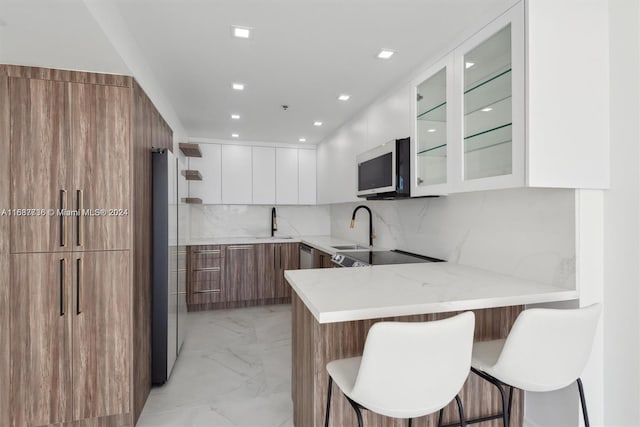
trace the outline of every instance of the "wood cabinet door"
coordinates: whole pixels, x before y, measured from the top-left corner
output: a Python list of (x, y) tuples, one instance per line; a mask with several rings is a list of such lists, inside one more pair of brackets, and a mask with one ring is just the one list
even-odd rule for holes
[(73, 284), (72, 289), (73, 299), (69, 315), (73, 318), (73, 350), (72, 355), (73, 377), (73, 419), (93, 418), (130, 412), (130, 310), (130, 292), (128, 284), (130, 278), (129, 261), (129, 251), (98, 251), (72, 255)]
[(280, 262), (277, 280), (276, 293), (275, 297), (279, 298), (291, 296), (291, 289), (284, 276), (284, 270), (294, 270), (300, 268), (299, 255), (299, 243), (285, 243), (279, 245)]
[[(9, 78), (10, 125), (11, 191), (11, 209), (15, 209), (11, 217), (11, 253), (68, 251), (72, 243), (70, 223), (72, 218), (58, 215), (57, 209), (72, 209), (71, 200), (71, 174), (68, 168), (68, 160), (71, 156), (71, 148), (65, 128), (65, 83), (52, 81), (18, 78)], [(36, 215), (21, 209), (44, 209), (44, 215)]]
[(116, 249), (126, 249), (130, 247), (129, 222), (129, 201), (130, 99), (130, 89), (123, 87), (70, 83), (68, 90), (69, 135), (73, 153), (68, 166), (73, 170), (73, 185), (70, 199), (73, 203), (72, 210), (91, 210), (73, 218), (73, 239), (71, 247), (74, 251)]
[(70, 397), (71, 379), (70, 347), (71, 341), (71, 323), (72, 319), (70, 287), (72, 275), (71, 263), (68, 255), (49, 253), (11, 254), (11, 286), (10, 305), (11, 331), (10, 349), (11, 359), (11, 382), (10, 405), (12, 409), (12, 426), (37, 426), (60, 423), (70, 419), (72, 406)]
[(256, 275), (257, 299), (276, 298), (277, 277), (279, 268), (280, 244), (273, 244), (264, 244), (256, 245)]
[(226, 289), (225, 291), (226, 301), (236, 301), (253, 300), (257, 299), (256, 270), (256, 266), (255, 245), (228, 245), (226, 248), (226, 277), (225, 281)]

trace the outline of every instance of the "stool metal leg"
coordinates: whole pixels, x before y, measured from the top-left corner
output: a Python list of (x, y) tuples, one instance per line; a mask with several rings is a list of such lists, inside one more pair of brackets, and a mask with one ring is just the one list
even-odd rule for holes
[(356, 413), (357, 418), (358, 422), (358, 427), (363, 427), (363, 422), (362, 415), (360, 410), (360, 406), (356, 402), (349, 398), (350, 397), (345, 396), (353, 408)]
[(329, 423), (330, 411), (331, 402), (332, 390), (333, 380), (331, 376), (329, 376), (328, 390), (327, 393), (327, 402), (326, 406), (325, 421), (324, 425), (325, 427), (329, 427)]
[(455, 397), (457, 403), (460, 421), (460, 426), (462, 427), (466, 427), (466, 422), (465, 420), (463, 406), (460, 398), (458, 394)]
[(408, 421), (408, 427), (412, 427), (412, 418), (409, 418)]
[[(497, 388), (501, 395), (502, 407), (503, 413), (502, 411), (501, 417), (503, 420), (503, 427), (509, 427), (509, 416), (507, 407), (507, 403), (504, 389), (501, 382), (487, 373), (478, 370), (472, 367), (470, 370), (482, 378), (488, 381), (493, 384)], [(496, 418), (500, 418), (499, 414)], [(474, 420), (470, 420), (470, 422), (474, 422)]]
[(584, 393), (583, 385), (581, 380), (579, 377), (577, 380), (578, 389), (580, 397), (585, 427), (590, 427), (590, 425), (588, 415)]
[(438, 427), (440, 427), (442, 426), (442, 422), (444, 409), (443, 407), (439, 412), (438, 421)]
[(512, 408), (513, 393), (514, 387), (512, 386), (510, 386), (509, 396), (508, 409), (508, 417), (509, 423), (510, 423)]

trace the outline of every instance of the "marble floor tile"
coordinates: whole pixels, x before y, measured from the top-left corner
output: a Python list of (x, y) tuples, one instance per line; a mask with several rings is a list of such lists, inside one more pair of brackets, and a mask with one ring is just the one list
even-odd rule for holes
[(190, 313), (188, 331), (183, 347), (169, 380), (165, 385), (153, 388), (137, 425), (144, 427), (178, 427), (215, 426), (269, 427), (292, 426), (293, 409), (290, 394), (291, 368), (291, 311), (289, 305), (269, 306)]

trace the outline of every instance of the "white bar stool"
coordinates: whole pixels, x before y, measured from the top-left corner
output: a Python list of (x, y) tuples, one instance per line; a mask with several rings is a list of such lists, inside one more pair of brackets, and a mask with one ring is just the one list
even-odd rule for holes
[[(511, 411), (511, 405), (514, 387), (527, 391), (540, 392), (559, 390), (576, 381), (581, 403), (585, 426), (589, 427), (589, 423), (583, 387), (580, 377), (590, 354), (601, 310), (600, 303), (578, 309), (529, 309), (520, 313), (506, 339), (474, 343), (471, 370), (497, 387), (501, 395), (503, 413), (475, 420), (468, 420), (468, 424), (482, 420), (502, 418), (504, 427), (508, 427)], [(510, 388), (508, 406), (503, 385)]]
[(363, 427), (361, 408), (386, 416), (407, 419), (410, 427), (413, 418), (430, 414), (443, 408), (455, 398), (458, 406), (461, 423), (465, 425), (463, 407), (458, 395), (469, 373), (473, 340), (475, 317), (472, 312), (466, 312), (447, 319), (427, 322), (380, 322), (373, 325), (368, 332), (362, 356), (332, 361), (326, 365), (329, 376), (325, 422), (325, 426), (329, 425), (332, 385), (334, 381), (342, 391), (356, 413), (359, 427)]

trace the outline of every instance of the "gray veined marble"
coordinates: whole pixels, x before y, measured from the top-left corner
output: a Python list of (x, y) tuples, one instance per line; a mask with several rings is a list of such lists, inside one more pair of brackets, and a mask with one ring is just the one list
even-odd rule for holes
[(272, 306), (190, 313), (190, 328), (181, 353), (169, 381), (163, 386), (153, 388), (137, 426), (148, 427), (213, 427), (222, 426), (263, 427), (293, 426), (293, 410), (290, 393), (291, 371), (291, 313), (289, 304)]

